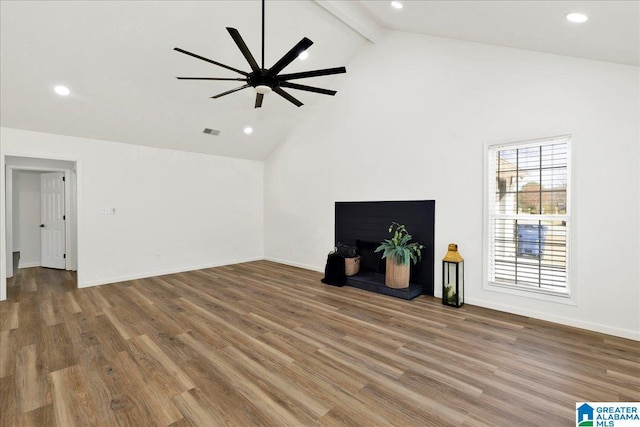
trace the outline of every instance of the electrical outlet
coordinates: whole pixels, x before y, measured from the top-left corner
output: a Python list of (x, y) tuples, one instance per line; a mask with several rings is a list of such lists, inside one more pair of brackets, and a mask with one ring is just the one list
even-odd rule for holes
[(115, 215), (116, 213), (116, 208), (114, 207), (103, 207), (101, 210), (101, 214), (104, 215)]

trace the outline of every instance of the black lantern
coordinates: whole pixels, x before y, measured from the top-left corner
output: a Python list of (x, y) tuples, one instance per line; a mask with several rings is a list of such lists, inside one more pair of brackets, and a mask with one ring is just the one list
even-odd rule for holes
[(444, 305), (459, 307), (464, 304), (464, 260), (457, 250), (457, 244), (448, 244), (448, 251), (446, 255), (443, 259), (443, 278), (442, 301)]

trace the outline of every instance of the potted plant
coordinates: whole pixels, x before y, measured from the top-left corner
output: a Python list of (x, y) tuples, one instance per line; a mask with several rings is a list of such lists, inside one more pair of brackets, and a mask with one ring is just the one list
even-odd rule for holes
[(404, 225), (393, 222), (387, 231), (393, 234), (392, 239), (386, 239), (376, 248), (374, 252), (378, 252), (383, 251), (382, 259), (386, 258), (386, 267), (385, 282), (386, 286), (393, 288), (406, 288), (409, 286), (410, 272), (410, 260), (415, 265), (421, 258), (421, 250), (425, 247), (421, 244), (416, 242), (410, 242), (412, 238)]

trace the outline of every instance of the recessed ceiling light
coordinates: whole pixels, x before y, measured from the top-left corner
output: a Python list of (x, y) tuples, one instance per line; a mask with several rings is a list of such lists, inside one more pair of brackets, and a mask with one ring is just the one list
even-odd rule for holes
[(588, 20), (588, 16), (584, 14), (580, 13), (569, 13), (566, 17), (567, 20), (574, 23), (583, 23), (587, 21)]
[(63, 96), (67, 96), (70, 94), (70, 90), (66, 86), (58, 85), (59, 86), (55, 86), (54, 90), (58, 95)]
[(403, 8), (403, 4), (399, 1), (391, 1), (391, 6), (396, 9), (401, 9)]
[(299, 54), (298, 58), (301, 60), (303, 60), (307, 59), (309, 55), (308, 51), (304, 51), (300, 54)]
[(244, 128), (244, 133), (247, 134), (247, 135), (252, 133), (253, 132), (253, 128), (249, 126), (248, 126)]

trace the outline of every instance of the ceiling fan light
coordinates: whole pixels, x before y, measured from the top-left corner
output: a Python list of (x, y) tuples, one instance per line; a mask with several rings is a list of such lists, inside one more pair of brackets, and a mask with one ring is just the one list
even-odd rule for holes
[(261, 94), (267, 94), (271, 92), (272, 90), (270, 86), (264, 85), (256, 85), (255, 88), (256, 93)]

